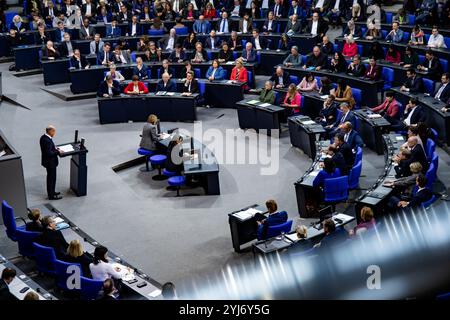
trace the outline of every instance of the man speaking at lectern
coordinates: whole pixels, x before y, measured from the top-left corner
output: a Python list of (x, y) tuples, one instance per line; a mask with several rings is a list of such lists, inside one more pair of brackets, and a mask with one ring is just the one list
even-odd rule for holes
[(41, 155), (42, 153), (41, 161), (41, 165), (46, 168), (47, 172), (47, 177), (46, 181), (47, 187), (47, 191), (49, 200), (56, 200), (63, 199), (59, 192), (55, 192), (56, 178), (57, 169), (58, 163), (58, 156), (63, 152), (56, 147), (53, 141), (53, 137), (56, 135), (56, 130), (54, 126), (50, 125), (46, 127), (46, 133), (40, 137), (40, 141)]

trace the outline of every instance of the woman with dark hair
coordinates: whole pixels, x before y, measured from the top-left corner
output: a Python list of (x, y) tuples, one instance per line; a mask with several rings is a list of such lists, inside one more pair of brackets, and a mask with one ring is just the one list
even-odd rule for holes
[(185, 79), (188, 72), (189, 72), (193, 71), (193, 67), (191, 62), (188, 59), (185, 63), (185, 66), (182, 68), (180, 76), (181, 79)]
[(397, 50), (395, 46), (391, 44), (388, 49), (386, 55), (385, 60), (392, 63), (400, 63), (401, 61), (400, 52), (398, 51)]
[(324, 76), (325, 77), (321, 77), (320, 80), (321, 86), (319, 90), (319, 94), (324, 95), (329, 95), (333, 87), (332, 86), (331, 80), (328, 77)]
[(325, 158), (323, 164), (323, 169), (319, 171), (313, 182), (313, 187), (317, 188), (322, 187), (323, 187), (325, 179), (336, 178), (340, 176), (340, 172), (338, 168), (336, 168), (336, 166), (334, 162), (331, 158)]
[(261, 12), (259, 6), (258, 8), (258, 3), (256, 1), (252, 1), (251, 6), (250, 12), (250, 16), (252, 20), (261, 18)]
[(351, 87), (347, 85), (345, 81), (341, 78), (337, 80), (337, 88), (334, 93), (335, 97), (335, 100), (339, 103), (344, 103), (342, 102), (348, 103), (351, 109), (353, 108), (356, 103), (352, 93)]
[(95, 248), (94, 253), (94, 257), (93, 262), (89, 266), (92, 276), (93, 280), (99, 280), (104, 281), (111, 278), (117, 279), (121, 279), (121, 272), (120, 274), (121, 269), (118, 267), (114, 268), (112, 264), (110, 264), (107, 255), (108, 250), (105, 246), (100, 246)]
[(302, 80), (297, 87), (297, 89), (303, 92), (319, 91), (317, 90), (319, 90), (316, 78), (314, 76), (312, 73), (308, 73)]
[(345, 72), (347, 68), (347, 64), (341, 52), (335, 52), (330, 64), (330, 70), (333, 72)]
[(420, 27), (419, 25), (415, 25), (412, 30), (409, 43), (412, 45), (420, 45), (424, 44), (424, 33)]
[(195, 33), (193, 32), (191, 32), (186, 38), (183, 43), (183, 46), (185, 50), (194, 50), (195, 48), (195, 46), (198, 41)]
[(400, 63), (400, 65), (403, 65), (403, 67), (408, 68), (416, 68), (416, 67), (419, 63), (419, 58), (416, 52), (414, 52), (412, 48), (409, 46), (408, 45), (405, 49), (405, 52)]
[(279, 50), (283, 50), (285, 51), (290, 50), (290, 40), (286, 33), (284, 33), (281, 35), (281, 39), (280, 39), (278, 48)]
[(233, 59), (233, 53), (230, 49), (227, 42), (223, 40), (221, 48), (218, 54), (218, 60), (221, 64), (222, 63), (234, 60)]
[(172, 6), (172, 5), (168, 0), (165, 4), (165, 6), (162, 14), (161, 19), (165, 21), (174, 21), (176, 16), (176, 13), (173, 11)]
[(376, 42), (373, 42), (371, 47), (370, 48), (369, 52), (369, 56), (373, 56), (377, 59), (375, 60), (383, 59), (385, 55), (384, 52), (384, 51), (381, 45), (378, 41), (374, 41)]

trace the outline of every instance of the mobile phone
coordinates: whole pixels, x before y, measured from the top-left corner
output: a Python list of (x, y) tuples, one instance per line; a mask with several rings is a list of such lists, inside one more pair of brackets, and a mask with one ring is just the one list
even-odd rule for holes
[(135, 278), (126, 282), (129, 284), (132, 284), (137, 282), (138, 280)]
[(138, 284), (137, 287), (140, 288), (144, 287), (148, 284), (146, 282), (142, 282)]
[(24, 293), (30, 289), (29, 287), (25, 287), (21, 289), (20, 292), (20, 293)]

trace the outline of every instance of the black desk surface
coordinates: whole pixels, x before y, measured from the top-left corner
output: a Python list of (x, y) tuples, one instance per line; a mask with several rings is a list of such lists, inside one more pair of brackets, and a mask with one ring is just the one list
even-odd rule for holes
[(399, 94), (403, 95), (407, 97), (413, 97), (417, 98), (419, 102), (429, 108), (438, 113), (443, 117), (446, 118), (450, 117), (450, 112), (445, 112), (441, 111), (442, 108), (446, 106), (446, 104), (442, 102), (427, 94), (419, 93), (413, 93), (402, 91), (401, 92), (400, 87), (393, 87), (395, 88), (391, 88), (391, 90), (398, 94)]
[[(262, 103), (264, 102), (259, 101), (258, 97), (255, 97), (255, 99), (245, 99), (241, 101), (237, 102), (237, 105), (253, 108), (268, 112), (274, 113), (275, 112), (280, 112), (286, 110), (282, 107), (278, 106), (267, 103)], [(251, 102), (253, 103), (248, 103)]]
[(390, 123), (383, 117), (375, 113), (368, 108), (363, 108), (365, 109), (353, 110), (354, 113), (358, 118), (363, 119), (367, 122), (372, 126), (381, 127), (385, 127), (390, 126)]
[(322, 168), (321, 167), (320, 165), (323, 160), (324, 159), (323, 154), (330, 144), (330, 142), (328, 141), (317, 141), (316, 144), (316, 157), (311, 165), (309, 169), (307, 169), (301, 178), (294, 183), (294, 185), (301, 185), (307, 187), (311, 187), (312, 189), (314, 179)]

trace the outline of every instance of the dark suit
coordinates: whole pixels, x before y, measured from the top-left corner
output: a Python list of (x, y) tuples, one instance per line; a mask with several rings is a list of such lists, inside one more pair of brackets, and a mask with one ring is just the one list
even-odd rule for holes
[[(87, 38), (88, 36), (84, 26), (81, 26), (80, 30), (79, 31), (79, 38), (82, 40)], [(94, 27), (90, 26), (88, 28), (89, 33), (89, 37), (94, 37), (95, 33)]]
[(185, 85), (184, 83), (183, 87), (183, 92), (195, 93), (199, 93), (199, 89), (198, 82), (196, 79), (193, 79), (191, 82), (191, 83), (190, 87)]
[(272, 8), (271, 6), (271, 11), (273, 11), (275, 17), (281, 17), (286, 18), (287, 16), (287, 14), (284, 9), (283, 5), (279, 4), (281, 5), (274, 4)]
[(160, 75), (159, 73), (159, 78), (162, 78), (163, 73), (167, 71), (172, 78), (175, 74), (175, 70), (173, 68), (169, 67), (167, 70), (162, 67), (159, 69)]
[(352, 75), (356, 77), (361, 77), (365, 75), (365, 72), (366, 70), (364, 65), (360, 63), (352, 68), (350, 63), (347, 69), (346, 73)]
[(47, 193), (49, 198), (53, 198), (55, 194), (56, 176), (57, 171), (56, 169), (59, 163), (58, 158), (59, 153), (55, 146), (53, 140), (48, 136), (44, 134), (40, 137), (41, 159), (41, 165), (46, 168), (47, 172)]
[[(60, 44), (60, 53), (62, 57), (67, 57), (69, 54), (68, 46), (66, 41), (62, 41)], [(71, 40), (70, 42), (72, 46), (72, 51), (76, 50), (75, 49), (74, 43)]]
[(428, 68), (427, 73), (435, 80), (439, 80), (441, 76), (442, 71), (442, 67), (439, 58), (435, 57), (433, 57), (431, 61), (425, 59), (424, 63), (421, 65), (423, 66), (427, 68)]
[(57, 230), (53, 230), (48, 228), (46, 228), (40, 236), (36, 240), (37, 243), (43, 246), (50, 247), (54, 249), (56, 257), (59, 259), (63, 259), (65, 257), (68, 246), (69, 246), (64, 237), (61, 231)]
[[(362, 36), (362, 31), (360, 27), (356, 25), (355, 26), (355, 27), (353, 35), (354, 39), (356, 37), (361, 38)], [(350, 29), (346, 26), (342, 34), (342, 36), (351, 34), (350, 33)]]
[(97, 55), (97, 64), (101, 65), (103, 63), (105, 56), (106, 53), (107, 55), (107, 61), (113, 62), (114, 60), (114, 56), (112, 52), (111, 51), (107, 53), (104, 50), (103, 52), (99, 52)]
[[(211, 37), (207, 37), (205, 41), (205, 48), (212, 49), (212, 41)], [(214, 49), (217, 49), (221, 47), (221, 40), (217, 37), (215, 37), (214, 40)]]
[(269, 226), (273, 226), (285, 223), (287, 221), (288, 217), (286, 211), (282, 211), (280, 212), (276, 212), (268, 215), (268, 217), (264, 220), (261, 222), (263, 223), (258, 226), (257, 234), (258, 232), (258, 239), (266, 239), (267, 235), (267, 230)]
[[(227, 19), (225, 20), (221, 18), (216, 22), (216, 27), (218, 32), (224, 32), (221, 30), (227, 30), (224, 28), (228, 27), (228, 32), (230, 33), (232, 30), (232, 23), (230, 19)], [(221, 23), (223, 22), (224, 24)]]
[(349, 170), (349, 168), (342, 153), (340, 152), (338, 152), (334, 154), (331, 159), (333, 160), (337, 168), (340, 170), (342, 176), (343, 175), (347, 175)]
[(2, 279), (0, 279), (0, 301), (12, 301), (19, 300), (12, 294), (11, 294), (8, 286), (4, 280)]
[(293, 29), (291, 30), (296, 34), (300, 33), (302, 28), (302, 24), (301, 24), (300, 20), (297, 20), (295, 24), (296, 25), (293, 25), (291, 20), (289, 20), (286, 27), (285, 32), (286, 34), (289, 30)]
[(404, 119), (408, 118), (410, 112), (414, 112), (413, 113), (410, 119), (410, 124), (416, 124), (420, 122), (425, 122), (426, 120), (426, 114), (424, 110), (421, 106), (417, 106), (414, 110), (415, 111), (410, 110), (404, 115)]
[(347, 233), (344, 228), (340, 227), (337, 227), (335, 231), (323, 237), (320, 243), (320, 249), (318, 250), (323, 250), (330, 249), (335, 246), (340, 244), (341, 243), (346, 239), (347, 235)]
[(345, 122), (349, 122), (351, 123), (353, 128), (355, 128), (356, 120), (356, 118), (352, 111), (351, 110), (346, 114), (344, 115), (343, 113), (337, 118), (333, 126), (334, 127), (336, 128), (341, 124)]
[(414, 162), (419, 162), (422, 166), (422, 172), (424, 173), (428, 170), (429, 164), (424, 150), (422, 146), (418, 144), (411, 150), (411, 155), (409, 159), (405, 160), (404, 159), (405, 165), (409, 166), (410, 164)]
[(364, 143), (358, 132), (354, 131), (356, 130), (351, 130), (351, 131), (348, 135), (348, 137), (346, 141), (350, 146), (352, 149), (356, 149), (358, 147), (362, 147)]
[[(169, 43), (170, 37), (171, 36), (167, 35), (159, 41), (161, 49), (165, 51)], [(175, 50), (175, 47), (179, 40), (177, 35), (175, 35), (173, 41), (173, 50)]]
[(239, 51), (242, 50), (242, 42), (240, 38), (238, 36), (234, 42), (230, 37), (230, 39), (227, 43), (230, 49), (233, 48), (234, 48), (235, 51)]
[[(288, 72), (284, 71), (283, 74), (282, 78), (283, 80), (283, 87), (287, 87), (290, 83), (290, 80)], [(270, 79), (270, 81), (272, 81), (275, 87), (276, 86), (280, 84), (280, 80), (277, 74), (275, 72)]]
[(326, 67), (328, 62), (328, 58), (327, 55), (326, 55), (321, 52), (317, 57), (312, 53), (308, 55), (306, 62), (306, 67), (316, 67), (314, 68), (321, 66), (319, 67), (324, 68)]
[(128, 32), (129, 36), (137, 36), (141, 35), (141, 27), (139, 23), (136, 23), (136, 33), (134, 34), (132, 34), (132, 23), (130, 22), (128, 26)]
[(279, 23), (275, 20), (272, 20), (271, 30), (270, 28), (269, 30), (269, 21), (270, 20), (266, 19), (263, 26), (262, 30), (265, 32), (277, 32), (278, 24)]
[(354, 163), (354, 154), (353, 154), (351, 146), (347, 143), (344, 142), (338, 149), (338, 152), (341, 153), (344, 159), (348, 169), (347, 171), (353, 167)]
[(80, 60), (77, 60), (74, 56), (70, 58), (70, 65), (76, 69), (83, 69), (90, 64), (88, 63), (87, 59), (84, 56), (80, 55)]
[(431, 191), (427, 188), (424, 188), (414, 194), (413, 195), (408, 205), (408, 207), (415, 207), (420, 205), (425, 202), (430, 200), (431, 199), (433, 195)]
[(172, 62), (178, 62), (178, 60), (186, 60), (186, 54), (184, 50), (181, 50), (180, 53), (179, 57), (176, 57), (176, 52), (174, 49), (170, 54), (168, 58), (169, 61)]
[(33, 232), (43, 232), (44, 228), (42, 224), (39, 222), (35, 221), (31, 221), (31, 222), (26, 223), (26, 231)]
[(177, 86), (174, 80), (169, 79), (169, 80), (165, 85), (162, 79), (158, 82), (156, 89), (157, 93), (159, 91), (176, 92), (177, 90)]
[[(106, 81), (104, 81), (100, 84), (99, 88), (97, 92), (97, 96), (99, 97), (103, 97), (104, 94), (109, 94), (108, 91), (108, 86)], [(113, 96), (121, 95), (120, 94), (121, 92), (119, 82), (115, 80), (113, 80), (113, 85), (112, 90)]]
[(424, 87), (422, 78), (416, 75), (414, 78), (407, 78), (407, 79), (404, 84), (405, 87), (409, 89), (410, 89), (409, 92), (414, 93), (424, 93)]
[[(261, 47), (261, 49), (265, 50), (268, 46), (268, 41), (265, 37), (259, 36), (259, 43)], [(251, 41), (252, 44), (254, 49), (256, 50), (255, 38), (252, 37), (250, 41)]]
[[(327, 24), (323, 19), (319, 19), (318, 22), (317, 31), (317, 35), (321, 35), (319, 36), (325, 35), (328, 29), (328, 25)], [(312, 20), (310, 20), (308, 24), (308, 26), (306, 30), (306, 33), (311, 33), (312, 29)]]
[(130, 22), (132, 18), (132, 15), (130, 11), (127, 11), (127, 14), (126, 19), (124, 13), (122, 12), (121, 11), (118, 15), (118, 21), (121, 22)]
[[(447, 83), (447, 84), (443, 90), (440, 95), (439, 100), (445, 103), (450, 99), (450, 83)], [(439, 91), (443, 85), (442, 83), (437, 89), (434, 94), (433, 96), (434, 98)]]
[(93, 259), (86, 254), (84, 253), (80, 256), (75, 258), (66, 254), (63, 259), (63, 261), (71, 263), (77, 263), (81, 265), (82, 272), (82, 276), (90, 278), (91, 274), (89, 266), (93, 261)]

